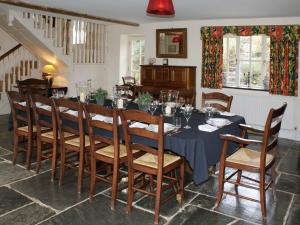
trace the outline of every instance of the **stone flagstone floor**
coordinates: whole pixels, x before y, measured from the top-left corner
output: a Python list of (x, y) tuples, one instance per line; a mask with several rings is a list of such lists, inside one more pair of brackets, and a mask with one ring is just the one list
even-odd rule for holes
[[(85, 177), (82, 194), (76, 194), (76, 174), (71, 170), (67, 172), (63, 186), (59, 187), (56, 180), (53, 184), (50, 180), (50, 165), (48, 161), (43, 162), (41, 174), (36, 175), (34, 171), (35, 166), (34, 162), (31, 171), (25, 171), (24, 166), (24, 157), (19, 156), (17, 165), (13, 166), (11, 162), (12, 156), (12, 135), (7, 128), (7, 116), (0, 116), (0, 225), (23, 224), (21, 225), (38, 224), (84, 224), (88, 225), (99, 224), (126, 224), (130, 225), (153, 224), (154, 198), (140, 194), (136, 196), (132, 213), (126, 215), (126, 194), (122, 192), (118, 194), (118, 202), (115, 211), (110, 210), (110, 186), (101, 182), (97, 182), (96, 194), (91, 202), (88, 198), (89, 178)], [(262, 224), (261, 215), (259, 204), (245, 200), (239, 200), (231, 196), (226, 196), (217, 210), (213, 208), (217, 192), (217, 176), (211, 176), (208, 181), (200, 185), (194, 185), (192, 181), (187, 181), (185, 203), (181, 208), (175, 198), (162, 206), (160, 224), (177, 225), (181, 224), (188, 225), (217, 225), (221, 224), (240, 225)], [(293, 225), (300, 224), (300, 142), (281, 139), (279, 145), (280, 160), (277, 166), (279, 175), (277, 181), (277, 202), (274, 202), (271, 190), (267, 192), (267, 224), (276, 225)], [(240, 188), (238, 192), (258, 197), (258, 193)], [(225, 188), (232, 189), (231, 185)]]

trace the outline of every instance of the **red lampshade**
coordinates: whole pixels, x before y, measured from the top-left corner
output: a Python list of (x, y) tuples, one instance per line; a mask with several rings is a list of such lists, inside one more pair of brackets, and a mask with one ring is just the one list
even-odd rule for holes
[(173, 0), (149, 0), (149, 3), (147, 9), (147, 13), (157, 15), (174, 15), (175, 13), (174, 7), (172, 1)]

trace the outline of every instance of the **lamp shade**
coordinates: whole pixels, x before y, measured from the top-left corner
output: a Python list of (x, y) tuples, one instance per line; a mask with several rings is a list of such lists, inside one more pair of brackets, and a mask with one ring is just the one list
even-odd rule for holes
[(147, 8), (147, 12), (148, 14), (159, 15), (174, 15), (175, 13), (175, 12), (172, 0), (149, 0), (149, 3)]
[(42, 68), (42, 73), (45, 74), (51, 75), (56, 74), (56, 70), (54, 66), (50, 64), (46, 65)]

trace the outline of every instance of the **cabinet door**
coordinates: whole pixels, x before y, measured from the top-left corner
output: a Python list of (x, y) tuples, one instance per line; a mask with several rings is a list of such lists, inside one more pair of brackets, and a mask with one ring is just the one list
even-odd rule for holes
[(154, 85), (157, 86), (166, 86), (167, 82), (168, 84), (170, 80), (169, 69), (170, 68), (162, 67), (157, 67), (156, 69), (155, 67)]
[(172, 67), (170, 70), (170, 84), (172, 87), (181, 88), (186, 88), (187, 79), (188, 73), (186, 68), (180, 67)]
[(154, 72), (155, 72), (153, 68), (154, 67), (142, 67), (141, 70), (141, 85), (145, 85), (145, 86), (149, 85), (153, 85), (154, 83)]

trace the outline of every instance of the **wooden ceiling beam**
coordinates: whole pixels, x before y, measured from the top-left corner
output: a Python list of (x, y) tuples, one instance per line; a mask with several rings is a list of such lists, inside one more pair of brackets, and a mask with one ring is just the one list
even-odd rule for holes
[(67, 10), (57, 8), (41, 6), (41, 5), (32, 4), (20, 1), (2, 0), (0, 0), (0, 3), (26, 8), (30, 9), (37, 10), (54, 13), (59, 14), (61, 14), (75, 17), (79, 17), (89, 19), (102, 21), (112, 23), (125, 25), (132, 26), (139, 26), (139, 24), (137, 23), (126, 21), (119, 20), (102, 17), (86, 14), (81, 13)]

